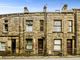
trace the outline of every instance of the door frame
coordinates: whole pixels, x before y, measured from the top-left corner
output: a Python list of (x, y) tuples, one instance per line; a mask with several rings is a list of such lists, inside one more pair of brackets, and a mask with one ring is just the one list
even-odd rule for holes
[(11, 50), (12, 54), (15, 54), (16, 52), (16, 39), (11, 39)]
[[(40, 38), (38, 40), (38, 55), (45, 55), (44, 54), (44, 39)], [(42, 53), (40, 54), (39, 51), (39, 46), (40, 46), (39, 42), (42, 41)]]
[[(73, 45), (72, 41), (73, 43), (73, 40), (71, 39), (67, 39), (67, 53), (68, 55), (72, 55)], [(71, 46), (68, 46), (69, 45)], [(70, 47), (70, 48), (69, 49), (69, 47)]]

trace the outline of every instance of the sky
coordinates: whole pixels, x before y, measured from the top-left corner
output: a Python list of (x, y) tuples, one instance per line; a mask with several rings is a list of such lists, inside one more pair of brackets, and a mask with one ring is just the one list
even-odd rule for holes
[(47, 4), (48, 10), (46, 11), (52, 12), (56, 10), (61, 10), (61, 9), (65, 3), (66, 4), (68, 5), (68, 9), (76, 8), (80, 8), (80, 0), (0, 0), (0, 14), (5, 14), (9, 13), (7, 14), (11, 13), (15, 13), (24, 12), (24, 6), (28, 6), (27, 7), (30, 12), (39, 12), (43, 11), (43, 6)]

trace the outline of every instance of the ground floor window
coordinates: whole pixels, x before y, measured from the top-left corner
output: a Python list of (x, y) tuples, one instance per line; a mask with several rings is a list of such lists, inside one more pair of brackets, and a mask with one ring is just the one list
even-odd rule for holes
[(0, 42), (0, 51), (5, 51), (5, 43), (4, 42)]
[(61, 51), (61, 39), (55, 39), (54, 42), (54, 51)]
[(26, 49), (32, 50), (32, 39), (26, 39), (26, 43), (27, 41), (26, 45)]

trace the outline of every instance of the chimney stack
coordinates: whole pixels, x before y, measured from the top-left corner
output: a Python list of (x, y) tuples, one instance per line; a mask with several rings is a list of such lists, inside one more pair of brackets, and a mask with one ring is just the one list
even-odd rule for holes
[(46, 12), (47, 11), (47, 7), (48, 6), (44, 5), (43, 10), (43, 12)]
[(67, 4), (64, 4), (63, 9), (62, 7), (62, 12), (67, 12), (67, 8), (68, 8)]
[(29, 12), (27, 7), (24, 7), (24, 13), (28, 13)]

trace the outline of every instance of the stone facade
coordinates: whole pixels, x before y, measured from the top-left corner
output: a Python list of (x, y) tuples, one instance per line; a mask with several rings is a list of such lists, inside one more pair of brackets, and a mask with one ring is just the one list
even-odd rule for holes
[[(25, 55), (23, 56), (28, 55), (54, 55), (52, 56), (57, 55), (65, 55), (63, 56), (70, 55), (80, 55), (80, 28), (79, 29), (80, 23), (80, 9), (74, 9), (70, 11), (66, 10), (68, 9), (66, 8), (65, 12), (64, 9), (60, 12), (33, 12), (20, 13), (8, 14), (0, 15), (0, 42), (6, 44), (4, 45), (3, 46), (3, 50), (0, 50), (0, 54), (3, 55)], [(54, 27), (55, 21), (61, 21), (61, 32), (54, 32)], [(60, 49), (62, 50), (58, 51), (54, 51), (55, 46), (54, 45), (55, 43), (54, 42), (56, 39), (61, 40), (60, 47), (61, 47)], [(32, 30), (31, 32), (27, 32), (26, 29), (26, 24), (27, 24), (26, 22), (27, 20), (30, 21), (32, 20)], [(26, 49), (26, 45), (29, 44), (25, 41), (28, 40), (29, 40), (32, 39), (32, 49)], [(43, 31), (40, 31), (40, 20), (43, 20), (44, 22), (43, 27), (44, 27)], [(68, 32), (69, 26), (69, 21), (72, 21), (72, 32)], [(8, 30), (6, 33), (4, 30), (4, 26), (5, 24), (8, 24)], [(59, 46), (58, 45), (56, 49), (58, 49)], [(71, 42), (71, 44), (69, 43), (67, 42)], [(5, 20), (7, 20), (7, 23), (6, 22)], [(70, 54), (68, 53), (71, 52)], [(5, 50), (4, 48), (5, 46)], [(70, 46), (70, 50), (69, 48)]]

